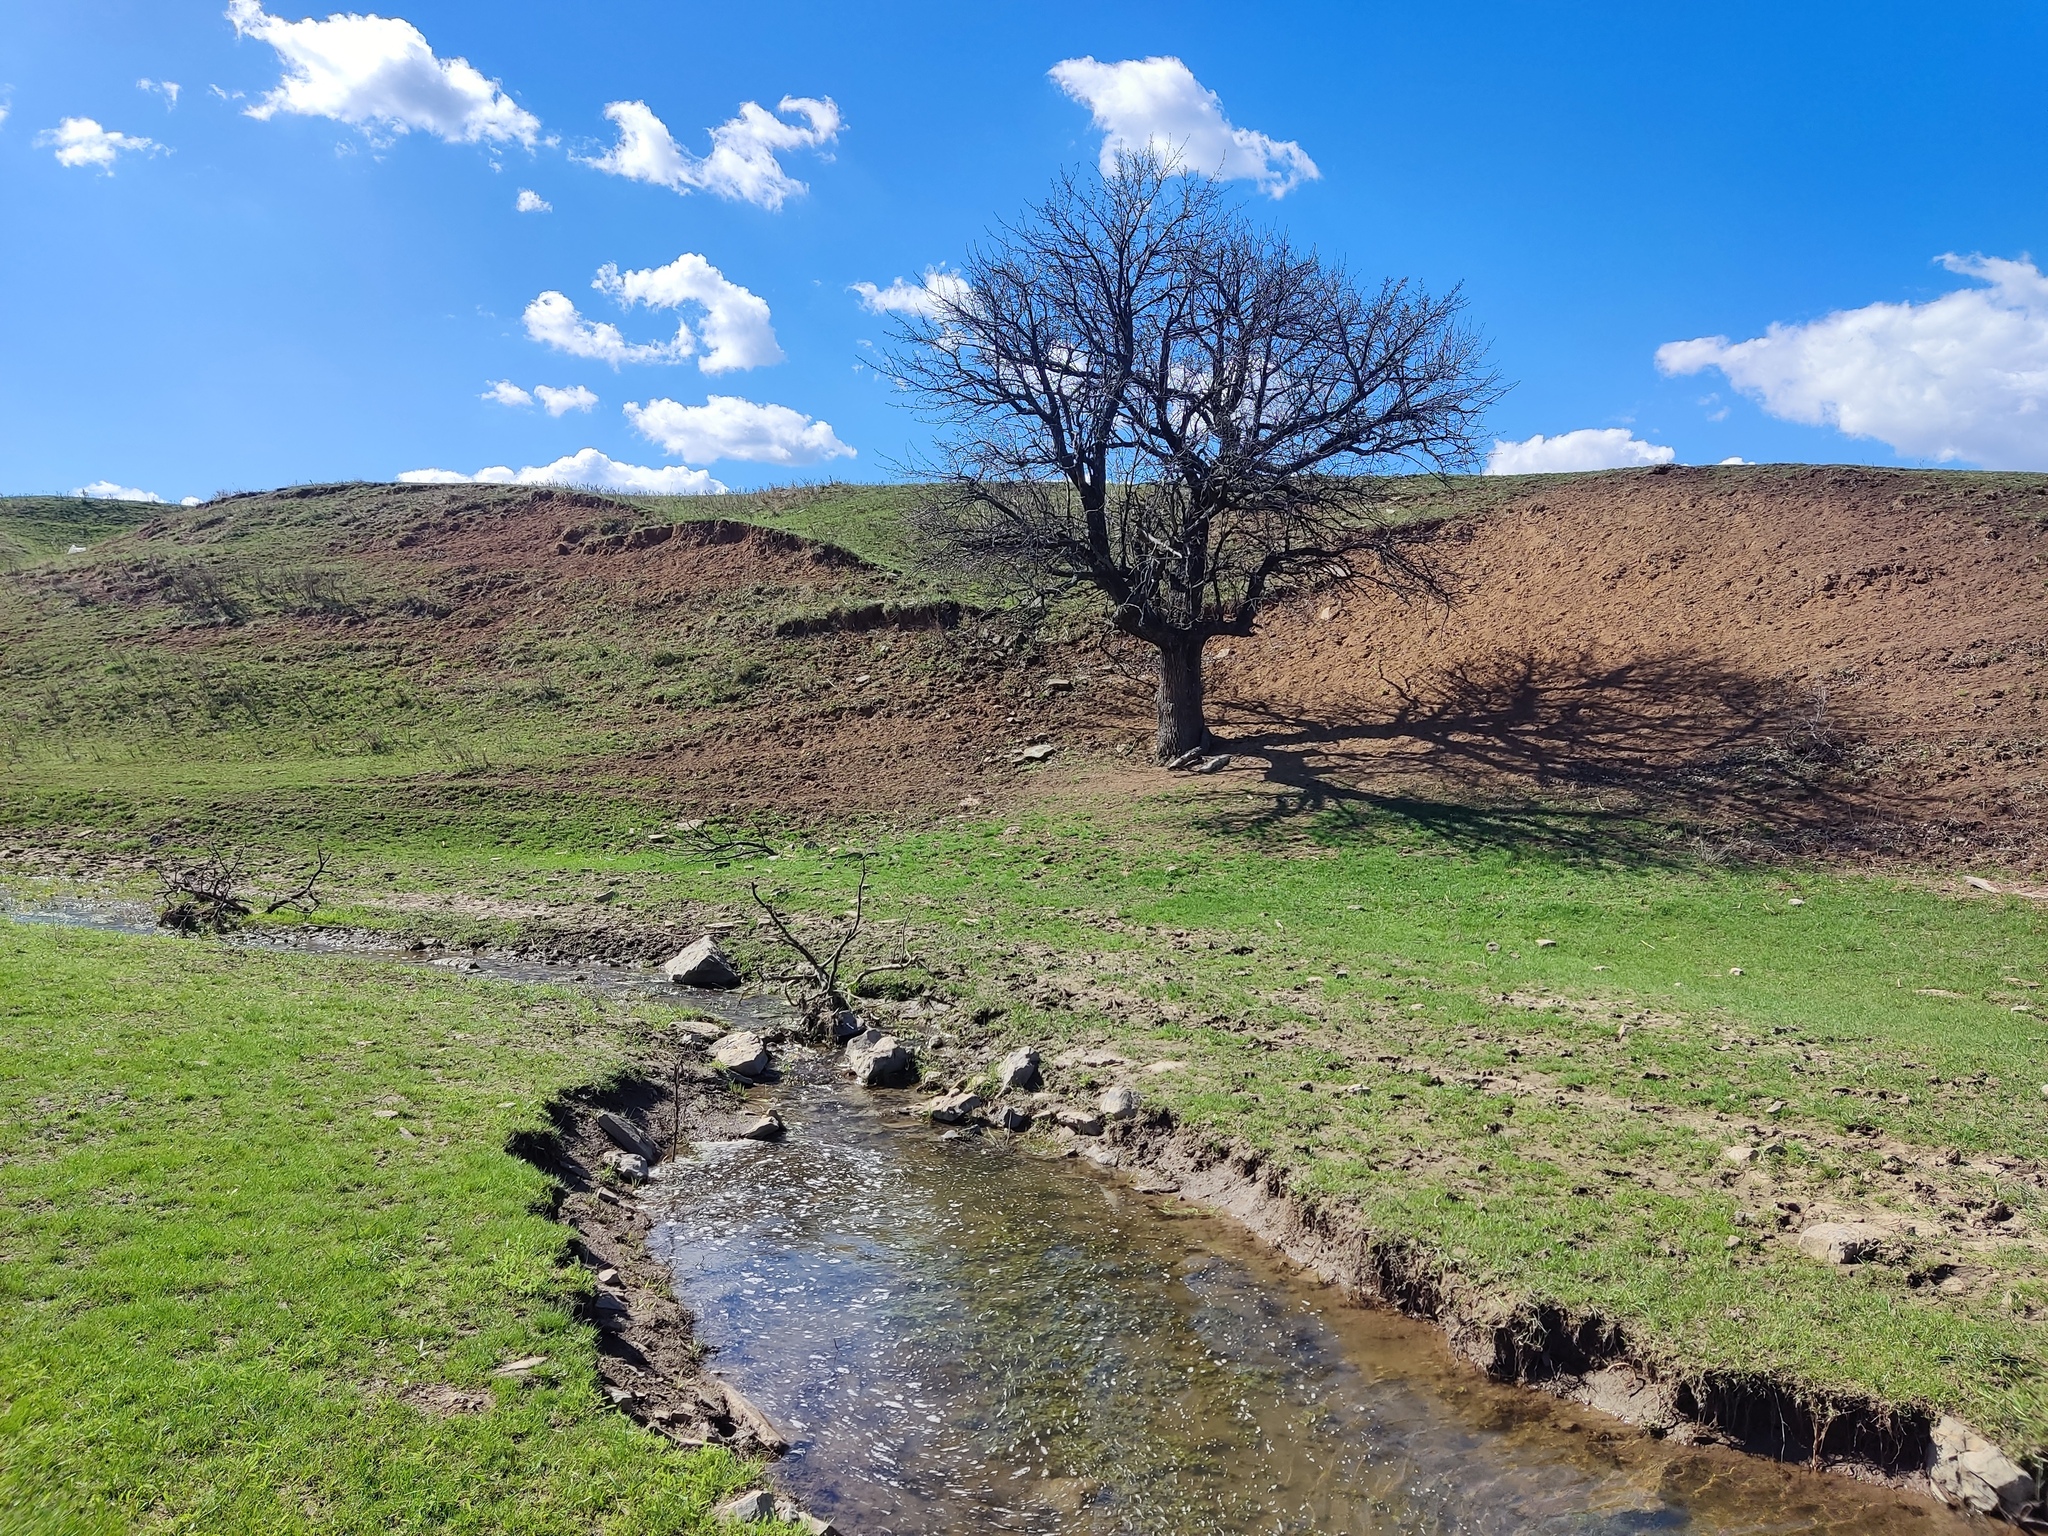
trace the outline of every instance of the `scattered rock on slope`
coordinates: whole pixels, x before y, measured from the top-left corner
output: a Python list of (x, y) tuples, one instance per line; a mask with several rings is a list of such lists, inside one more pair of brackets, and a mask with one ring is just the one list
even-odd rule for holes
[(1004, 1057), (995, 1070), (995, 1084), (998, 1092), (1012, 1090), (1031, 1092), (1043, 1086), (1039, 1052), (1024, 1046)]

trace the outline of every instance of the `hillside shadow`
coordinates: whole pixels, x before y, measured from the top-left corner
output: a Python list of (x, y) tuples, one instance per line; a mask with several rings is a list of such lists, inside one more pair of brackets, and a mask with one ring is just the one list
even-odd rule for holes
[(1852, 813), (1831, 772), (1853, 746), (1853, 735), (1829, 717), (1825, 695), (1687, 651), (1601, 663), (1588, 655), (1517, 652), (1450, 664), (1415, 683), (1395, 684), (1374, 701), (1342, 696), (1311, 710), (1225, 696), (1217, 701), (1222, 749), (1266, 762), (1266, 779), (1281, 791), (1268, 804), (1218, 819), (1220, 830), (1246, 829), (1315, 812), (1377, 813), (1457, 845), (1546, 850), (1578, 857), (1658, 862), (1699, 856), (1684, 832), (1702, 833), (1720, 855), (1810, 848)]

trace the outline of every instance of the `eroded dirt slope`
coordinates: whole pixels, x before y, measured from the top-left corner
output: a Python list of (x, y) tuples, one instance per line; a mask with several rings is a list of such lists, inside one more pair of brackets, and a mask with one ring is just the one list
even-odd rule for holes
[(1325, 597), (1276, 616), (1257, 640), (1215, 645), (1214, 691), (1236, 742), (1310, 793), (1393, 792), (1455, 782), (1475, 792), (1594, 791), (1613, 804), (1676, 808), (1777, 843), (1824, 839), (1903, 849), (1959, 841), (2031, 860), (2043, 833), (2043, 698), (2048, 682), (2048, 497), (2033, 477), (1984, 477), (1825, 468), (1677, 469), (1555, 479), (1483, 516), (1448, 522), (1428, 540), (1428, 552), (1455, 599), (1449, 606), (1372, 594)]

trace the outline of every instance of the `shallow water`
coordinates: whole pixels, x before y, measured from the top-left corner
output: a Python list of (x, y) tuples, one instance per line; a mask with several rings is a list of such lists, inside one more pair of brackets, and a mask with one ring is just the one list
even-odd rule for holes
[(775, 1103), (791, 1127), (785, 1144), (713, 1143), (662, 1169), (649, 1193), (662, 1218), (653, 1235), (722, 1370), (795, 1442), (775, 1478), (850, 1534), (996, 1530), (1041, 1533), (1621, 1533), (1960, 1532), (1970, 1525), (1918, 1499), (1718, 1451), (1671, 1447), (1586, 1411), (1480, 1378), (1422, 1324), (1351, 1306), (1291, 1276), (1232, 1224), (1083, 1165), (1023, 1153), (998, 1133), (946, 1141), (882, 1107), (899, 1102), (799, 1069), (792, 1082), (752, 1095)]

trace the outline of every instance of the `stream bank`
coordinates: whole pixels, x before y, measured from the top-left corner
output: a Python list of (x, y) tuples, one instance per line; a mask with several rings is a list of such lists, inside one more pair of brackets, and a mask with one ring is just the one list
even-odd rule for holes
[[(791, 1041), (783, 1053), (792, 1081), (736, 1092), (689, 1046), (681, 1051), (686, 1072), (674, 1073), (671, 1061), (649, 1061), (648, 1079), (614, 1083), (602, 1094), (575, 1095), (556, 1107), (556, 1151), (581, 1166), (581, 1180), (563, 1179), (564, 1211), (584, 1232), (585, 1259), (594, 1270), (615, 1269), (614, 1282), (599, 1289), (614, 1292), (623, 1318), (599, 1299), (591, 1319), (639, 1355), (644, 1373), (671, 1381), (674, 1393), (606, 1375), (630, 1413), (679, 1439), (716, 1439), (745, 1449), (766, 1450), (779, 1437), (774, 1402), (749, 1412), (759, 1394), (742, 1378), (737, 1394), (721, 1390), (710, 1372), (687, 1370), (704, 1362), (700, 1345), (714, 1316), (684, 1284), (683, 1294), (701, 1323), (694, 1341), (684, 1312), (663, 1295), (661, 1267), (642, 1264), (673, 1183), (699, 1164), (692, 1156), (669, 1157), (665, 1173), (640, 1191), (609, 1185), (603, 1170), (607, 1142), (587, 1135), (601, 1112), (622, 1112), (645, 1135), (696, 1141), (705, 1155), (736, 1145), (736, 1134), (755, 1113), (752, 1101), (778, 1102), (779, 1096), (827, 1085), (837, 1087), (829, 1063), (809, 1058)], [(1180, 1182), (1182, 1195), (1229, 1206), (1295, 1258), (1364, 1295), (1375, 1294), (1345, 1275), (1340, 1265), (1348, 1256), (1359, 1269), (1372, 1254), (1356, 1233), (1334, 1231), (1329, 1218), (1290, 1204), (1284, 1185), (1252, 1161), (1201, 1142), (1165, 1123), (1134, 1124), (1102, 1138), (1078, 1138), (1061, 1148), (1042, 1139), (908, 1126), (897, 1116), (882, 1123), (889, 1145), (912, 1149), (928, 1143), (985, 1154), (1011, 1174), (1034, 1165), (1018, 1155), (1028, 1149), (1090, 1151), (1094, 1160), (1156, 1175), (1151, 1182)], [(825, 1120), (814, 1105), (790, 1116), (791, 1142), (786, 1148), (740, 1152), (771, 1169), (784, 1155), (834, 1145), (839, 1130), (866, 1135), (857, 1116), (848, 1119), (839, 1107)], [(692, 997), (689, 1002), (726, 1014), (728, 1023), (766, 1022), (763, 1002), (748, 999)], [(1092, 1169), (1067, 1165), (1058, 1175), (1069, 1181), (1039, 1204), (1087, 1203), (1087, 1188), (1070, 1180), (1099, 1178)], [(602, 978), (544, 972), (505, 979), (617, 983), (645, 994), (657, 989), (646, 976)], [(901, 1108), (908, 1096), (847, 1095), (871, 1114), (880, 1102)], [(1249, 1288), (1252, 1293), (1286, 1290), (1284, 1273)], [(1418, 1297), (1387, 1288), (1380, 1295), (1417, 1310)], [(1152, 1213), (1178, 1221), (1190, 1199)], [(1827, 1529), (1809, 1522), (1755, 1527), (1759, 1529)], [(1326, 1244), (1319, 1252), (1299, 1246), (1304, 1231)], [(1420, 1331), (1409, 1334), (1408, 1349), (1434, 1337)], [(497, 965), (472, 961), (463, 964), (496, 975)], [(935, 1055), (935, 1063), (952, 1070), (951, 1053)], [(1422, 1272), (1411, 1268), (1396, 1277), (1412, 1283)], [(1134, 1298), (1148, 1283), (1139, 1270)], [(1553, 1386), (1570, 1373), (1551, 1370)], [(733, 1358), (730, 1348), (719, 1349), (720, 1362)], [(940, 1144), (932, 1138), (950, 1133), (957, 1139)], [(634, 1326), (606, 1327), (611, 1322), (631, 1320)], [(1523, 1370), (1521, 1376), (1540, 1379), (1539, 1371)], [(1046, 1295), (1063, 1295), (1057, 1284)]]

